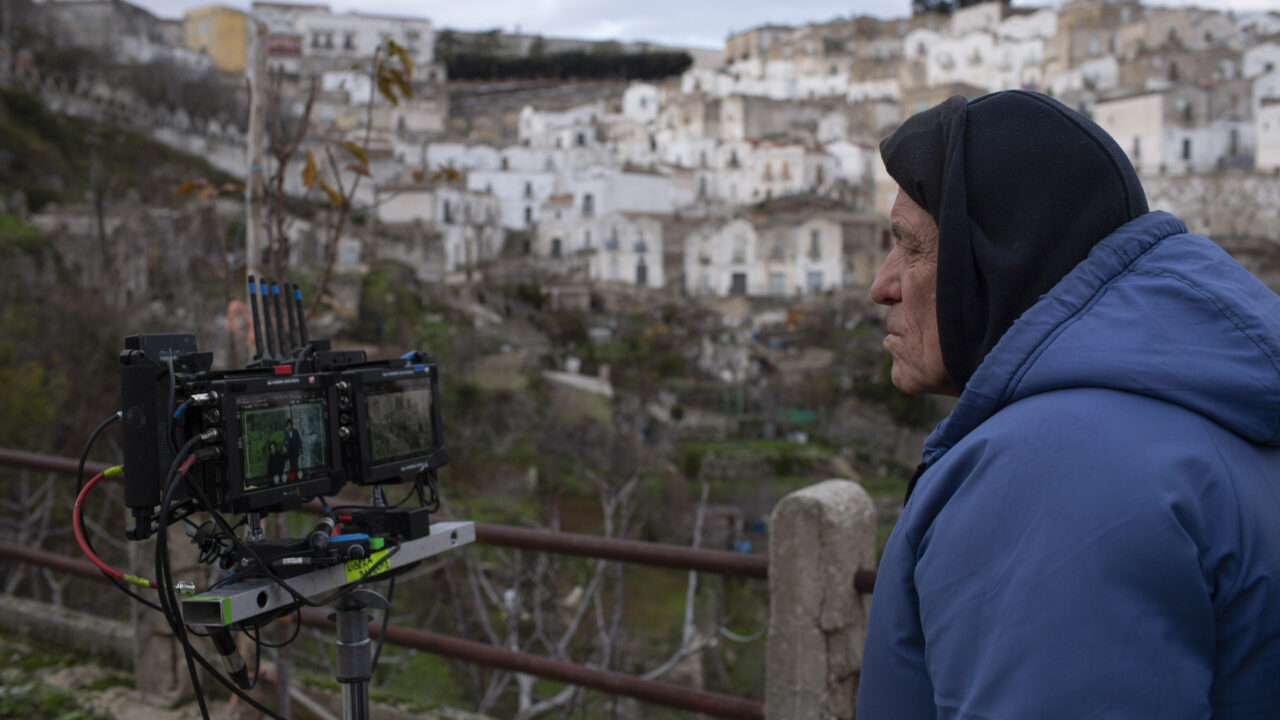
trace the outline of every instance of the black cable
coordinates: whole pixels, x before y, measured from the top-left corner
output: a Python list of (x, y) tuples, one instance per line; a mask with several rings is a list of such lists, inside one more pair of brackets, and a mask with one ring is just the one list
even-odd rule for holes
[(157, 582), (164, 607), (162, 613), (183, 648), (194, 690), (204, 718), (208, 718), (207, 708), (194, 666), (197, 661), (213, 677), (230, 691), (238, 696), (260, 712), (276, 720), (286, 720), (244, 692), (214, 667), (211, 663), (192, 647), (179, 611), (177, 598), (173, 590), (172, 573), (167, 550), (167, 519), (173, 495), (181, 478), (187, 477), (185, 473), (175, 476), (180, 466), (193, 445), (199, 440), (198, 436), (192, 438), (179, 453), (166, 476), (166, 488), (160, 507), (160, 531), (157, 536), (156, 562), (157, 575), (164, 579)]
[(389, 606), (384, 611), (381, 628), (376, 646), (372, 658), (371, 667), (371, 674), (376, 671), (377, 665), (385, 640), (391, 611), (390, 607), (395, 586), (396, 578), (394, 576), (390, 579), (386, 599)]
[[(99, 424), (90, 435), (80, 457), (77, 472), (76, 498), (78, 497), (84, 483), (84, 467), (93, 445), (100, 434), (109, 426), (122, 417), (122, 413), (117, 411)], [(152, 609), (159, 611), (160, 607), (135, 592), (117, 578), (103, 572), (103, 576), (108, 578), (117, 589), (139, 602)], [(84, 521), (84, 513), (82, 513), (80, 519), (82, 535), (89, 550), (96, 553), (92, 543)]]
[(209, 715), (194, 658), (195, 653), (187, 636), (185, 625), (181, 620), (177, 597), (174, 592), (167, 543), (168, 518), (174, 492), (181, 477), (185, 475), (180, 466), (201, 440), (197, 435), (188, 440), (177, 454), (165, 477), (165, 490), (160, 504), (159, 525), (156, 540), (155, 560), (158, 594), (164, 617), (183, 649), (184, 657), (203, 720), (209, 720)]
[(226, 520), (214, 507), (203, 490), (190, 476), (183, 475), (189, 487), (198, 500), (207, 510), (213, 519), (232, 540), (237, 550), (252, 557), (263, 572), (290, 595), (294, 601), (311, 607), (323, 607), (353, 590), (367, 580), (371, 580), (376, 568), (389, 560), (399, 549), (398, 545), (392, 547), (389, 552), (367, 570), (360, 578), (322, 601), (316, 602), (310, 600), (291, 586), (270, 567), (252, 547), (241, 542), (234, 534)]
[[(300, 633), (301, 622), (301, 607), (299, 606), (293, 611), (297, 618), (294, 622), (294, 630), (291, 636), (287, 639), (277, 644), (264, 641), (260, 641), (263, 647), (271, 649), (276, 649), (284, 647), (292, 643), (297, 638)], [(255, 630), (265, 626), (255, 626)]]

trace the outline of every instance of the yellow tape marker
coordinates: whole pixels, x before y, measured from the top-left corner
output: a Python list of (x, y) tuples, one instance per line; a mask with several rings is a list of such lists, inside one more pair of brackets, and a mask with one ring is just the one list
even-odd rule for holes
[[(367, 558), (347, 562), (344, 567), (347, 582), (353, 582), (364, 578), (374, 566), (388, 554), (390, 550), (383, 550), (374, 553)], [(381, 563), (372, 574), (379, 574), (389, 569), (389, 563)]]

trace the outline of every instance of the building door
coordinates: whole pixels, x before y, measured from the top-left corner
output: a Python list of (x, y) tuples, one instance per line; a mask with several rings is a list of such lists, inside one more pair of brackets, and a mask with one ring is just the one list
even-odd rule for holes
[(746, 273), (740, 272), (732, 273), (730, 294), (734, 296), (745, 296), (747, 293), (747, 277)]
[(636, 268), (636, 284), (643, 287), (648, 285), (647, 278), (647, 264), (646, 266), (643, 256), (638, 262)]

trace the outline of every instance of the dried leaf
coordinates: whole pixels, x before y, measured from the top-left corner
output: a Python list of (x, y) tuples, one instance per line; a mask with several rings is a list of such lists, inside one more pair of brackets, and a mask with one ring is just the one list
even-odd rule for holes
[(353, 163), (348, 165), (344, 168), (355, 173), (366, 177), (370, 176), (369, 170), (365, 165)]
[(306, 163), (301, 173), (301, 178), (303, 185), (309, 188), (314, 186), (316, 182), (318, 173), (314, 155), (310, 150), (306, 150)]
[(196, 190), (206, 184), (206, 180), (200, 180), (183, 182), (177, 189), (177, 193), (181, 195), (188, 195)]
[(407, 99), (412, 97), (412, 88), (403, 72), (394, 68), (390, 70), (390, 75), (392, 80), (400, 90), (401, 96)]
[(388, 48), (389, 53), (399, 59), (401, 63), (406, 77), (411, 77), (414, 69), (413, 61), (407, 49), (390, 40)]
[(369, 164), (369, 160), (366, 150), (353, 142), (344, 140), (337, 143), (358, 159), (363, 164), (367, 166)]
[(217, 189), (212, 185), (206, 184), (200, 189), (199, 198), (202, 201), (207, 201), (215, 195)]
[(325, 180), (320, 179), (319, 184), (322, 190), (326, 193), (331, 204), (336, 207), (342, 207), (344, 204), (344, 200), (341, 194)]
[(422, 168), (413, 170), (411, 175), (414, 182), (419, 183), (423, 182), (425, 178), (425, 172)]
[(231, 193), (243, 192), (244, 188), (243, 184), (230, 182), (228, 183), (224, 183), (219, 189), (220, 192)]
[(377, 89), (382, 96), (394, 105), (398, 105), (398, 99), (395, 95), (390, 78), (385, 74), (379, 74), (376, 80)]

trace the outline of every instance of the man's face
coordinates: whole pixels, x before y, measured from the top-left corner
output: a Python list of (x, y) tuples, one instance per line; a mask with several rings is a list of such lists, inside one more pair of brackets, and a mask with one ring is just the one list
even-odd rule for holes
[(900, 190), (891, 211), (891, 232), (895, 239), (895, 246), (877, 275), (871, 290), (872, 301), (890, 308), (886, 322), (888, 333), (882, 344), (892, 357), (892, 383), (907, 394), (955, 394), (946, 372), (941, 353), (936, 310), (936, 285), (939, 229), (931, 215)]

